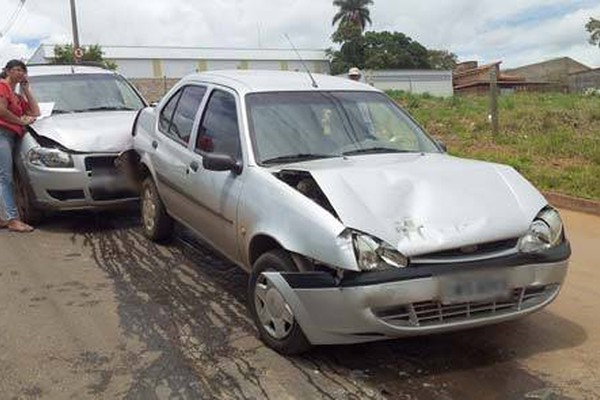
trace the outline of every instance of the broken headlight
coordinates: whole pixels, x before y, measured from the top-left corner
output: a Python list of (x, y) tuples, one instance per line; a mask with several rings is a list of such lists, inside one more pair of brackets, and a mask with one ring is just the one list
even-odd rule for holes
[(71, 155), (56, 148), (50, 148), (38, 147), (30, 150), (27, 154), (27, 158), (30, 163), (37, 166), (56, 168), (72, 168), (74, 165)]
[(546, 207), (536, 217), (530, 226), (528, 231), (519, 241), (519, 251), (526, 253), (533, 253), (538, 252), (552, 248), (556, 246), (562, 241), (563, 235), (563, 224), (558, 211), (550, 207)]
[(406, 257), (390, 245), (385, 242), (370, 235), (355, 231), (346, 231), (341, 237), (351, 241), (358, 266), (362, 271), (373, 271), (379, 269), (383, 269), (391, 267), (399, 268), (403, 268), (408, 265), (408, 261)]

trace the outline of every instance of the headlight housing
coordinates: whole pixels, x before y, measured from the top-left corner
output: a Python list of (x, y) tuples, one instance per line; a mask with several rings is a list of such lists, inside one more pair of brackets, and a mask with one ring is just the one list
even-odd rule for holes
[(30, 150), (27, 154), (27, 158), (30, 163), (37, 166), (56, 168), (72, 168), (74, 165), (71, 155), (59, 149), (53, 148), (36, 147)]
[(392, 267), (395, 268), (405, 268), (408, 264), (408, 259), (402, 254), (390, 245), (385, 242), (367, 234), (361, 232), (348, 230), (340, 237), (348, 241), (351, 241), (358, 266), (362, 271), (371, 271), (385, 269)]
[(554, 208), (546, 207), (538, 214), (532, 223), (528, 231), (519, 241), (519, 250), (524, 253), (537, 253), (554, 247), (561, 243), (563, 236), (563, 224), (559, 214)]

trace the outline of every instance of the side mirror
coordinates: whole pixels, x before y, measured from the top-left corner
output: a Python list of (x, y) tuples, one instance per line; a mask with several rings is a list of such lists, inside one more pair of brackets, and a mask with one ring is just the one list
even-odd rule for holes
[(202, 153), (203, 161), (203, 166), (206, 170), (217, 171), (231, 171), (237, 175), (239, 175), (242, 171), (242, 166), (241, 162), (235, 159), (231, 155), (212, 153)]
[(446, 144), (442, 141), (440, 140), (436, 140), (436, 142), (438, 146), (438, 148), (444, 152), (445, 153), (447, 153), (447, 148)]

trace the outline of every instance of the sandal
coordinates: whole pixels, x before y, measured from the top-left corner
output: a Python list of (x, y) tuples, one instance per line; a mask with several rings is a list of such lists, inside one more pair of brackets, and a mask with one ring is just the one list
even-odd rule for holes
[(15, 219), (8, 221), (7, 226), (10, 231), (24, 233), (31, 232), (35, 229), (33, 227), (19, 220)]
[(7, 228), (8, 224), (8, 221), (1, 219), (0, 220), (0, 229), (2, 229)]

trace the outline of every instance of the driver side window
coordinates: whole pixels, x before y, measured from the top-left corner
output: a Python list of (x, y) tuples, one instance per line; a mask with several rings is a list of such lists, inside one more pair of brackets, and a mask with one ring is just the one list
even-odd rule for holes
[(199, 129), (195, 146), (195, 151), (199, 153), (206, 153), (211, 152), (229, 155), (236, 159), (241, 158), (240, 138), (235, 97), (230, 93), (220, 90), (214, 90), (209, 99)]

